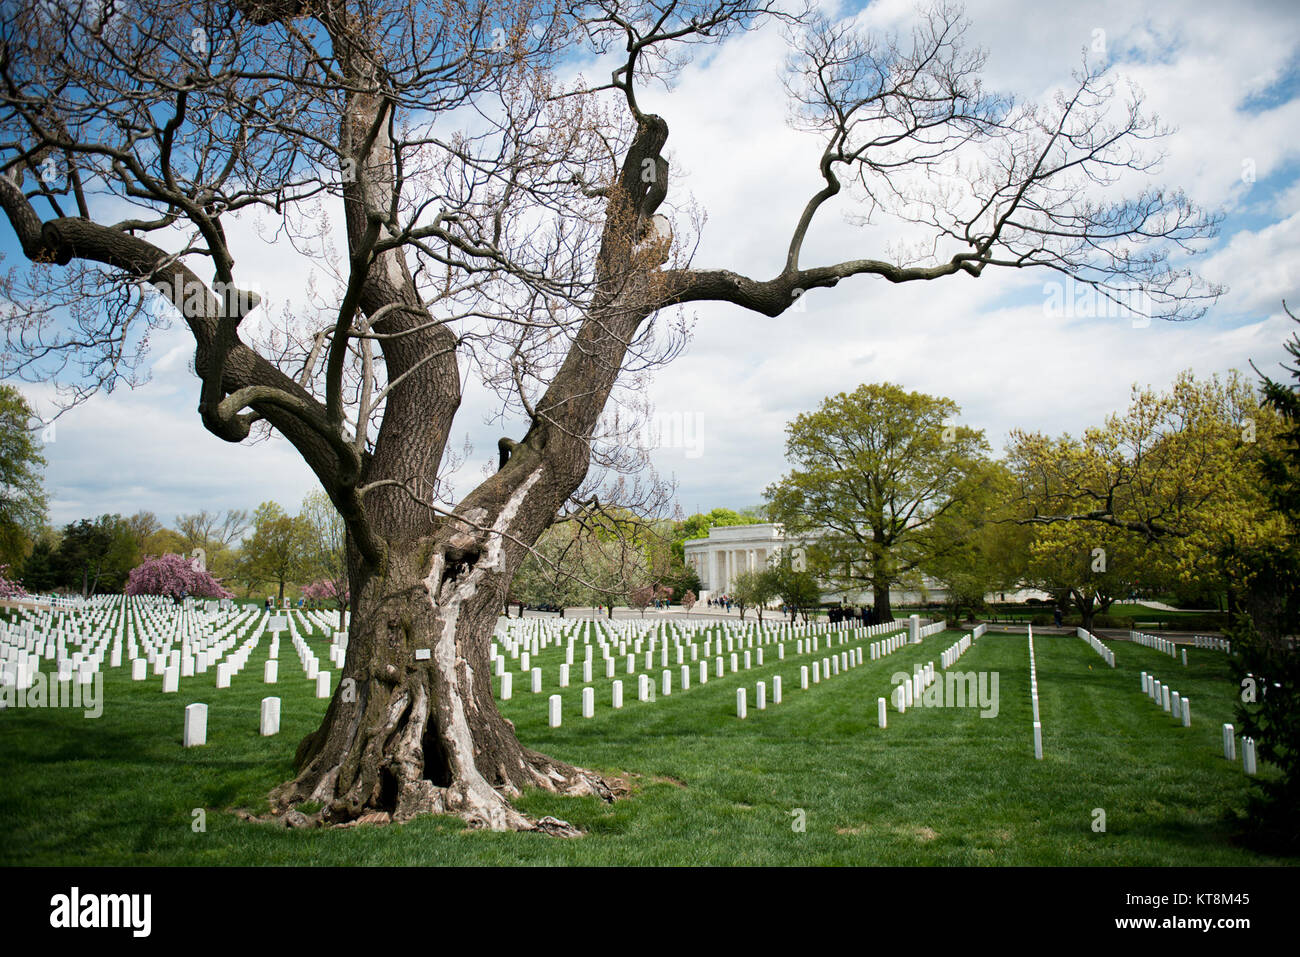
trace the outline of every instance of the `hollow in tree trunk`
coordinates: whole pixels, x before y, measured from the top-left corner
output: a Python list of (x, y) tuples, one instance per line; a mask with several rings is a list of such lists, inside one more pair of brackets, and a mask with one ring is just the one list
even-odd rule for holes
[(532, 829), (537, 826), (510, 806), (509, 799), (530, 785), (563, 794), (611, 796), (601, 777), (522, 747), (511, 723), (499, 713), (493, 694), (489, 649), (500, 603), (498, 566), (500, 538), (471, 560), (435, 540), (391, 545), (388, 568), (371, 573), (356, 588), (346, 667), (321, 726), (301, 743), (297, 755), (298, 775), (272, 793), (273, 807), (281, 813), (302, 802), (319, 802), (322, 821), (340, 824), (379, 811), (400, 822), (425, 813), (456, 813), (472, 825), (497, 829)]

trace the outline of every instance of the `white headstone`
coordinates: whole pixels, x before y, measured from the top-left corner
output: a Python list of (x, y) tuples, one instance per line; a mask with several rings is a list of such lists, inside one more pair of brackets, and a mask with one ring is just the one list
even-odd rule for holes
[(279, 697), (267, 697), (262, 699), (260, 713), (260, 735), (265, 736), (271, 736), (277, 734), (280, 729), (280, 717), (281, 701)]
[(206, 744), (207, 719), (207, 705), (202, 703), (192, 703), (185, 708), (184, 719), (183, 746), (188, 747), (202, 746)]
[(549, 697), (548, 704), (548, 719), (550, 727), (560, 727), (561, 721), (562, 697), (558, 694), (554, 694)]

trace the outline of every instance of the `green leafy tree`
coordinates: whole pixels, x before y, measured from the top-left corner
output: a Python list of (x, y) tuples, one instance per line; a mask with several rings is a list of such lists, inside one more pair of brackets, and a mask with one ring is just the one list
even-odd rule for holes
[(59, 535), (52, 531), (46, 531), (38, 538), (23, 563), (21, 579), (28, 592), (36, 594), (53, 592), (59, 585), (60, 579), (55, 557), (58, 546)]
[(0, 386), (0, 563), (17, 568), (21, 565), (45, 521), (48, 499), (43, 486), (41, 471), (45, 465), (35, 415), (22, 393), (12, 385), (4, 384)]
[(239, 574), (242, 579), (254, 584), (271, 584), (278, 588), (277, 600), (284, 601), (286, 585), (299, 579), (308, 568), (308, 536), (303, 522), (287, 513), (276, 502), (268, 501), (259, 505), (253, 516), (251, 535), (244, 541), (239, 566)]
[(743, 619), (747, 608), (754, 608), (761, 624), (766, 604), (778, 597), (776, 577), (769, 568), (762, 570), (745, 570), (736, 575), (731, 585), (729, 592), (738, 608)]
[(766, 519), (761, 514), (746, 514), (722, 507), (713, 509), (706, 513), (696, 513), (674, 524), (672, 535), (672, 549), (674, 557), (684, 564), (684, 542), (691, 539), (706, 538), (710, 529), (716, 527), (725, 527), (763, 523)]
[[(150, 539), (162, 530), (162, 525), (154, 512), (142, 510), (137, 512), (125, 520), (136, 543), (137, 551), (141, 558), (148, 557), (152, 554), (149, 550)], [(180, 550), (174, 549), (170, 553), (180, 554)]]
[(1152, 574), (1143, 559), (1148, 550), (1145, 540), (1125, 530), (1095, 525), (1062, 524), (1041, 527), (1036, 530), (1029, 547), (1030, 559), (1026, 576), (1028, 583), (1052, 594), (1065, 596), (1078, 612), (1084, 629), (1092, 630), (1096, 614), (1106, 614), (1116, 600), (1126, 596), (1140, 584), (1155, 585), (1155, 580), (1149, 577), (1143, 582), (1140, 576)]
[(800, 614), (806, 623), (812, 610), (819, 606), (821, 599), (821, 588), (815, 576), (805, 568), (799, 550), (800, 546), (787, 545), (776, 552), (763, 574), (766, 580), (765, 588), (769, 589), (773, 595), (781, 600), (792, 620)]
[[(1230, 594), (1240, 592), (1252, 572), (1244, 556), (1284, 541), (1287, 521), (1272, 505), (1260, 479), (1261, 462), (1277, 453), (1282, 438), (1278, 413), (1262, 403), (1256, 389), (1237, 372), (1201, 380), (1184, 371), (1167, 391), (1134, 387), (1129, 407), (1076, 439), (1068, 434), (1055, 439), (1036, 433), (1013, 432), (1007, 459), (1020, 487), (1014, 498), (1019, 523), (1054, 529), (1049, 540), (1067, 549), (1089, 553), (1112, 531), (1134, 537), (1109, 538), (1126, 560), (1106, 562), (1110, 574), (1127, 578), (1136, 588), (1152, 584), (1226, 588)], [(1066, 525), (1082, 531), (1061, 532)]]
[(125, 586), (130, 572), (137, 563), (138, 554), (135, 537), (128, 522), (119, 515), (106, 514), (93, 521), (86, 519), (65, 526), (60, 542), (52, 557), (57, 586), (76, 591), (87, 597), (99, 592), (120, 592)]
[(958, 491), (956, 504), (934, 521), (932, 528), (932, 554), (924, 569), (926, 574), (944, 586), (947, 593), (946, 617), (957, 621), (964, 614), (971, 618), (984, 611), (988, 593), (1016, 589), (1026, 583), (1032, 530), (1009, 521), (1006, 503), (1014, 491), (1014, 478), (1003, 463), (987, 462), (964, 480), (970, 487)]
[(930, 563), (948, 542), (934, 533), (935, 523), (975, 491), (970, 477), (983, 467), (987, 445), (982, 432), (954, 423), (961, 410), (952, 400), (912, 392), (888, 383), (863, 385), (854, 391), (827, 398), (817, 411), (799, 416), (787, 426), (786, 455), (795, 468), (767, 490), (770, 516), (784, 524), (787, 536), (811, 535), (807, 548), (810, 570), (833, 591), (870, 587), (878, 616), (891, 618), (890, 587), (918, 579), (921, 568)]
[(186, 554), (188, 550), (188, 544), (186, 538), (173, 529), (163, 528), (158, 528), (146, 534), (142, 555), (149, 557), (159, 557), (166, 554)]

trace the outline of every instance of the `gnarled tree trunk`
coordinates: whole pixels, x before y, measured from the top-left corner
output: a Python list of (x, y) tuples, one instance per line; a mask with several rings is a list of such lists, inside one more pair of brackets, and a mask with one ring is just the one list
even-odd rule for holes
[[(456, 813), (474, 825), (496, 829), (533, 827), (530, 822), (511, 807), (507, 799), (530, 785), (569, 794), (610, 794), (600, 777), (524, 748), (495, 704), (489, 653), (506, 565), (501, 537), (489, 542), (476, 555), (473, 545), (450, 545), (443, 535), (390, 544), (390, 560), (386, 569), (368, 572), (357, 587), (346, 666), (321, 727), (304, 740), (298, 751), (299, 775), (272, 794), (280, 810), (305, 801), (320, 802), (326, 822), (348, 821), (378, 810), (399, 821), (426, 813)], [(526, 496), (526, 489), (510, 503), (517, 507)], [(504, 529), (512, 516), (503, 514), (498, 523)], [(449, 538), (472, 538), (464, 531)]]

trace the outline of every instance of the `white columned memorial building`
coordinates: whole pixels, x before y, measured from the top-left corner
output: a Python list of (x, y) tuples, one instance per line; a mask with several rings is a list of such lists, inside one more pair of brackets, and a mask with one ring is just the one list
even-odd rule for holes
[[(762, 571), (786, 544), (782, 525), (777, 522), (746, 525), (713, 527), (706, 538), (689, 539), (684, 542), (685, 563), (696, 572), (701, 582), (700, 600), (728, 594), (737, 574), (747, 570)], [(924, 591), (908, 588), (891, 588), (891, 604), (900, 605), (916, 604), (926, 601), (944, 601), (948, 595), (946, 587), (925, 575), (921, 580)], [(1050, 599), (1050, 594), (1033, 589), (1023, 588), (987, 596), (989, 600), (1022, 602), (1031, 597)], [(826, 591), (822, 596), (827, 600), (848, 599), (851, 603), (865, 604), (873, 600), (869, 589), (858, 591)]]
[(701, 582), (701, 599), (726, 594), (739, 573), (749, 570), (762, 571), (784, 544), (784, 533), (781, 524), (765, 523), (761, 524), (712, 527), (707, 538), (689, 539), (684, 542), (685, 563), (696, 572)]

